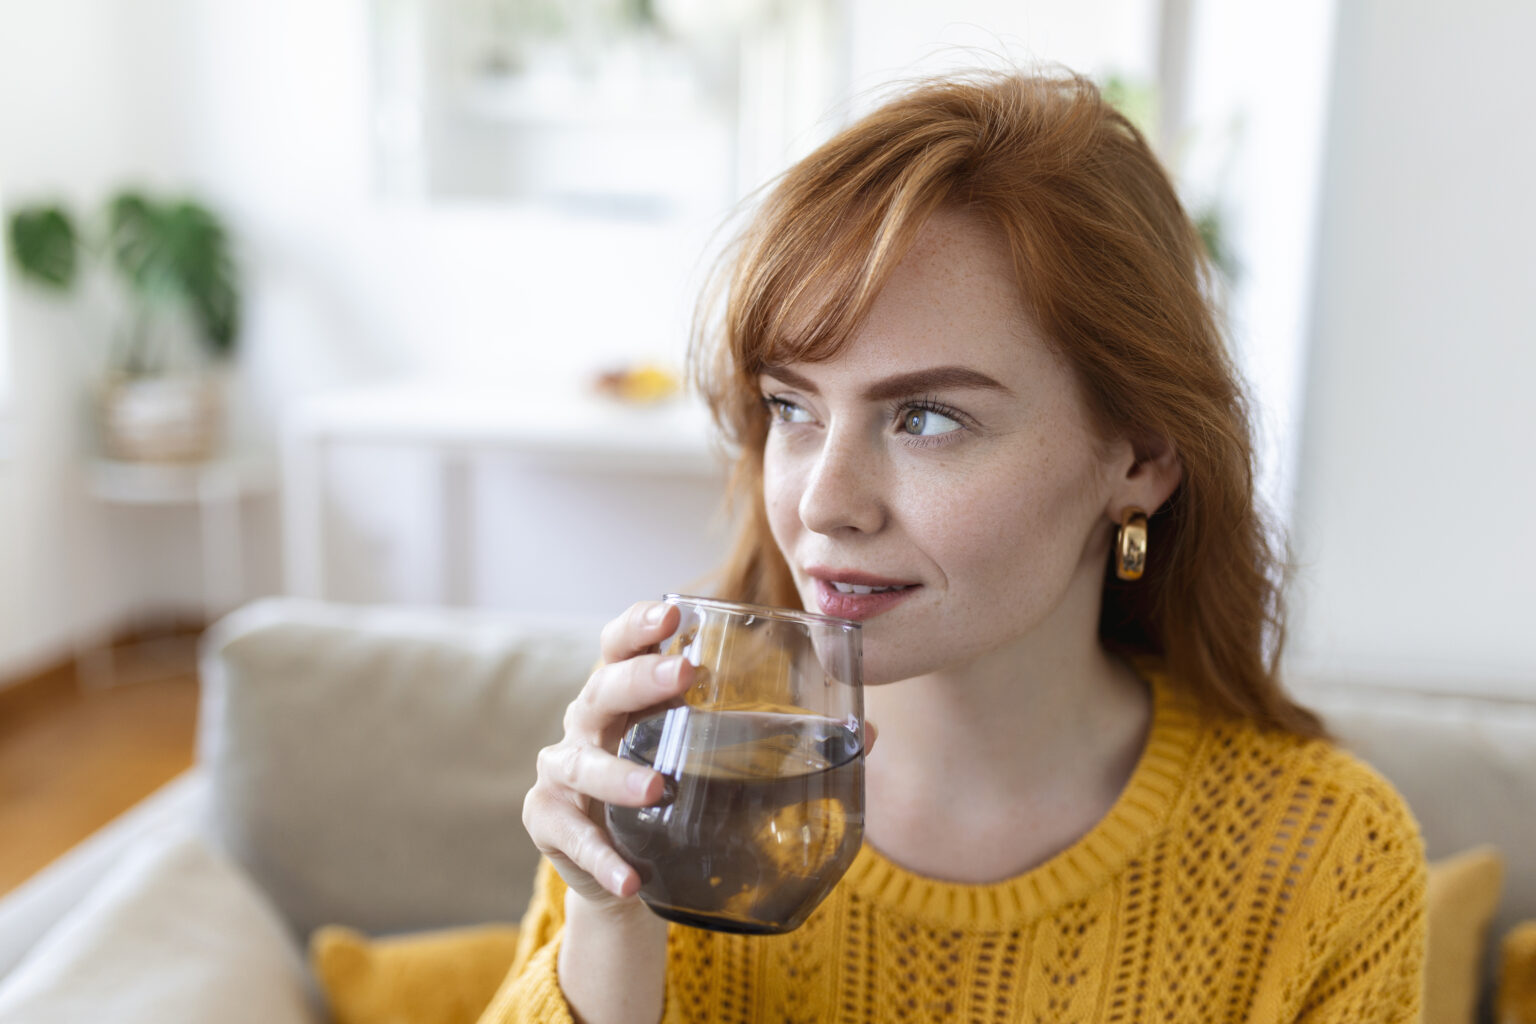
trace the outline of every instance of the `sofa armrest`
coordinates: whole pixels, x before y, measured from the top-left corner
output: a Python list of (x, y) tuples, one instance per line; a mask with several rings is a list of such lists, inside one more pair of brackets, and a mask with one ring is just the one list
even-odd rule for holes
[(136, 844), (88, 894), (58, 922), (0, 984), (0, 1021), (90, 1021), (108, 1019), (117, 1024), (318, 1024), (322, 1016), (318, 995), (283, 922), (268, 900), (233, 863), (197, 835), (161, 831)]
[(75, 847), (0, 900), (0, 980), (6, 977), (57, 921), (81, 901), (133, 848), (152, 835), (195, 832), (206, 799), (207, 781), (196, 768), (176, 777)]

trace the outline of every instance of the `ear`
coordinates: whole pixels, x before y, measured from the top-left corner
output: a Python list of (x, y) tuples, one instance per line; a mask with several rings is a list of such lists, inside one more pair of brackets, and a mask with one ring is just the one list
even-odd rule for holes
[(1123, 455), (1117, 466), (1117, 476), (1106, 513), (1113, 522), (1120, 522), (1126, 508), (1138, 508), (1150, 516), (1168, 500), (1182, 479), (1184, 469), (1172, 442), (1159, 436), (1147, 436), (1124, 442)]

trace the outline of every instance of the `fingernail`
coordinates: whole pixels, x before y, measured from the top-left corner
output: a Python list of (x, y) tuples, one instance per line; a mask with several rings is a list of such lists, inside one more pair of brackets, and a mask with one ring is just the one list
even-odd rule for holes
[(658, 662), (654, 672), (655, 681), (663, 685), (670, 685), (677, 680), (683, 659), (679, 655), (665, 658)]
[(625, 868), (620, 867), (613, 870), (610, 881), (610, 890), (616, 895), (623, 895), (624, 886), (627, 880), (628, 874)]
[(632, 796), (642, 799), (648, 787), (650, 779), (650, 773), (643, 770), (638, 770), (630, 773), (626, 781), (626, 787)]
[(665, 604), (656, 604), (647, 609), (644, 615), (644, 624), (650, 627), (655, 627), (661, 624), (665, 616), (669, 606)]

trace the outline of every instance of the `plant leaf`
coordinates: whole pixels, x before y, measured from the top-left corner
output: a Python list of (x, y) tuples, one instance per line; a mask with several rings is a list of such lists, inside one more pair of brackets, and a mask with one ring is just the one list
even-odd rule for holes
[(206, 342), (216, 355), (226, 355), (232, 350), (239, 328), (240, 305), (237, 278), (225, 233), (216, 215), (193, 201), (158, 204), (137, 193), (126, 191), (113, 199), (108, 210), (113, 257), (118, 268), (146, 304), (184, 303), (195, 316)]
[(72, 220), (65, 210), (57, 206), (39, 206), (18, 210), (12, 216), (9, 227), (10, 247), (16, 262), (24, 276), (40, 284), (62, 291), (72, 286), (78, 270), (80, 241)]

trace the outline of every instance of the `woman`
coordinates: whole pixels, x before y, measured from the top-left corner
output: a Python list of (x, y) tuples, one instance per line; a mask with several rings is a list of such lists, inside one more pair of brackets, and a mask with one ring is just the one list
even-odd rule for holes
[(723, 314), (699, 355), (702, 388), (739, 453), (736, 480), (745, 520), (719, 594), (862, 620), (868, 716), (881, 730), (867, 763), (866, 847), (824, 905), (794, 934), (756, 939), (666, 926), (634, 898), (640, 882), (601, 830), (601, 803), (642, 806), (660, 797), (660, 777), (613, 755), (626, 724), (690, 685), (687, 663), (653, 653), (677, 612), (641, 603), (605, 629), (602, 665), (569, 710), (565, 740), (543, 752), (524, 821), (548, 861), (524, 926), (518, 962), (484, 1019), (618, 1021), (1163, 1020), (1416, 1021), (1423, 945), (1424, 862), (1415, 823), (1388, 785), (1327, 742), (1317, 718), (1285, 697), (1278, 682), (1279, 564), (1254, 503), (1251, 445), (1243, 401), (1205, 294), (1206, 265), (1199, 239), (1142, 136), (1081, 78), (997, 75), (928, 84), (889, 102), (788, 172), (764, 204), (730, 264)]

